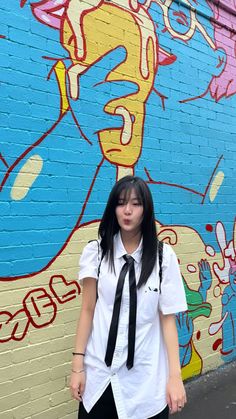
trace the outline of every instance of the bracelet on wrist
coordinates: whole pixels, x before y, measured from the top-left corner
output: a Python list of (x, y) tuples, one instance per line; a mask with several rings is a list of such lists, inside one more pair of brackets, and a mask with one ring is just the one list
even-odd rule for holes
[(79, 352), (72, 352), (73, 357), (74, 356), (77, 355), (81, 356), (85, 356), (85, 353)]
[(74, 373), (78, 373), (79, 374), (86, 371), (84, 370), (86, 369), (76, 370), (72, 369), (73, 374)]

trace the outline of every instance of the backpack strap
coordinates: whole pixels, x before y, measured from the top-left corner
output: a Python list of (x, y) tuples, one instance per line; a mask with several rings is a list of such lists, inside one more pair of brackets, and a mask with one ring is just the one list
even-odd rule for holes
[[(98, 281), (100, 273), (100, 269), (102, 261), (104, 256), (103, 252), (101, 252), (101, 249), (100, 245), (99, 240), (95, 240), (97, 239), (88, 241), (88, 243), (95, 241), (97, 242), (98, 252), (97, 256), (98, 258), (99, 265), (98, 266), (98, 279), (97, 277), (96, 287), (98, 287)], [(96, 292), (97, 298), (98, 300), (98, 289)]]
[(101, 255), (101, 249), (100, 245), (99, 240), (95, 239), (93, 240), (88, 241), (88, 243), (96, 241), (97, 243), (98, 250), (98, 254), (97, 255), (99, 264), (98, 267), (98, 279), (100, 274), (100, 269), (103, 257), (104, 257), (103, 253), (103, 251)]
[(160, 281), (159, 292), (161, 293), (162, 274), (162, 270), (163, 254), (163, 249), (164, 243), (161, 241), (159, 241), (158, 243), (158, 247), (159, 263), (159, 275)]

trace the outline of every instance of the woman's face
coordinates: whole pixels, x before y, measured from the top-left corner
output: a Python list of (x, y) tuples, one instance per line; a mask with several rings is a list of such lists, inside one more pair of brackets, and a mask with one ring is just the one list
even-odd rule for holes
[(143, 220), (143, 206), (136, 193), (134, 189), (132, 189), (129, 194), (125, 194), (125, 191), (121, 192), (116, 209), (116, 215), (118, 223), (121, 229), (121, 231), (135, 234), (140, 232), (142, 220)]

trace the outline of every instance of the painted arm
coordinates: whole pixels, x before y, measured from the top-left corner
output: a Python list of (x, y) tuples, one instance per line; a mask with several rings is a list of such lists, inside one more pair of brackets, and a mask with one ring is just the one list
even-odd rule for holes
[(207, 260), (201, 259), (202, 260), (198, 263), (199, 269), (199, 274), (200, 284), (199, 291), (202, 296), (204, 302), (206, 302), (207, 298), (207, 292), (210, 288), (212, 283), (212, 278), (211, 269), (209, 264)]
[[(85, 353), (88, 340), (91, 332), (94, 313), (96, 302), (96, 280), (93, 278), (87, 278), (84, 282), (83, 290), (82, 305), (79, 319), (76, 332), (75, 345), (75, 352)], [(72, 396), (77, 400), (81, 400), (81, 395), (82, 397), (84, 391), (86, 378), (85, 372), (78, 373), (73, 371), (80, 371), (84, 369), (84, 357), (80, 355), (74, 355), (72, 362), (72, 370), (70, 381), (70, 388)]]
[(191, 318), (188, 314), (187, 312), (182, 312), (177, 315), (176, 316), (176, 325), (178, 333), (179, 341), (179, 350), (181, 366), (182, 367), (186, 366), (190, 361), (192, 354), (192, 349), (191, 344), (193, 333), (193, 322)]
[(180, 406), (183, 407), (186, 402), (186, 394), (185, 390), (181, 376), (181, 370), (179, 356), (179, 351), (178, 336), (174, 314), (164, 315), (160, 313), (161, 324), (165, 343), (167, 351), (169, 368), (169, 377), (167, 383), (167, 402), (169, 406), (171, 414), (179, 411), (178, 407)]

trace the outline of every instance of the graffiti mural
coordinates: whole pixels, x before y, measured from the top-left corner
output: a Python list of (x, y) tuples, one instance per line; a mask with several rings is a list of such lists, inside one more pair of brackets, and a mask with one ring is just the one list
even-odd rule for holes
[[(0, 312), (0, 343), (23, 341), (31, 330), (45, 328), (55, 323), (60, 309), (78, 305), (80, 289), (76, 281), (78, 259), (84, 243), (96, 236), (98, 224), (112, 184), (126, 173), (133, 173), (145, 179), (154, 196), (158, 236), (173, 246), (178, 256), (188, 301), (188, 312), (175, 317), (178, 328), (183, 377), (187, 378), (234, 358), (236, 354), (236, 308), (235, 199), (236, 191), (235, 144), (236, 72), (235, 39), (236, 29), (235, 6), (234, 1), (179, 0), (112, 0), (67, 0), (15, 1), (11, 0), (0, 6), (0, 222), (1, 227), (0, 256), (0, 285), (3, 291)], [(12, 309), (8, 295), (15, 288), (15, 302)]]

